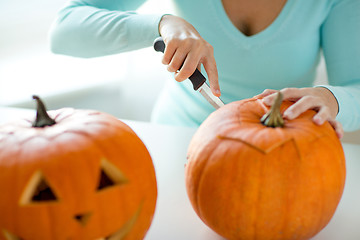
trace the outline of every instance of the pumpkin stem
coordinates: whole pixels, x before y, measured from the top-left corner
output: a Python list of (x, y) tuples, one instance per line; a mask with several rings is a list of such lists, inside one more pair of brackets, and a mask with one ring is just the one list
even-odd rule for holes
[(283, 127), (284, 125), (284, 121), (281, 114), (280, 109), (281, 104), (283, 99), (283, 94), (279, 91), (275, 100), (271, 108), (261, 119), (261, 121), (265, 126), (270, 127), (276, 128), (277, 127)]
[(34, 95), (31, 97), (36, 100), (37, 104), (37, 113), (36, 118), (32, 125), (34, 127), (40, 127), (51, 126), (55, 124), (56, 123), (54, 119), (50, 118), (46, 110), (46, 108), (44, 104), (40, 98), (38, 96)]

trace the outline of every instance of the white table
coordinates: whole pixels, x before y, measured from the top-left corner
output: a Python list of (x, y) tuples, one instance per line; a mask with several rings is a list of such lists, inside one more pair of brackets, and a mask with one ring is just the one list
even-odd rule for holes
[[(197, 216), (193, 210), (187, 197), (184, 178), (184, 165), (186, 162), (186, 155), (189, 142), (196, 129), (188, 128), (164, 126), (141, 122), (131, 121), (125, 121), (138, 135), (143, 141), (147, 147), (153, 159), (157, 176), (158, 186), (158, 197), (156, 210), (153, 222), (145, 239), (150, 240), (218, 240), (223, 239), (206, 226)], [(313, 240), (360, 240), (360, 235), (360, 145), (343, 143), (347, 165), (347, 176), (345, 188), (343, 196), (336, 212), (332, 220)], [(26, 110), (4, 108), (0, 108), (0, 123), (24, 116), (34, 115), (34, 111)]]

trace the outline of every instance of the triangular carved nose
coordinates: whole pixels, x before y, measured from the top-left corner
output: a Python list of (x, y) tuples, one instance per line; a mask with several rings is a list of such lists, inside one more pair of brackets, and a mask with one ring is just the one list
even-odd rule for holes
[(86, 212), (88, 213), (82, 213), (74, 215), (74, 219), (83, 226), (85, 226), (91, 217), (92, 213), (90, 212)]

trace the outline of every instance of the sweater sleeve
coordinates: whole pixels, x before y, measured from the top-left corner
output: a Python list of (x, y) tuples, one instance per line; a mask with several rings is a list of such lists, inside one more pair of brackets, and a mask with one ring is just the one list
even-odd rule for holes
[(360, 0), (339, 0), (334, 3), (327, 18), (322, 27), (322, 38), (321, 42), (326, 63), (329, 81), (329, 85), (325, 86), (333, 93), (337, 100), (339, 105), (339, 111), (337, 116), (337, 120), (342, 123), (345, 131), (351, 131), (360, 129)]
[(60, 10), (57, 17), (52, 26), (49, 34), (51, 50), (55, 53), (68, 55), (78, 57), (95, 57), (119, 53), (133, 50), (145, 47), (151, 46), (155, 38), (159, 36), (158, 25), (162, 15), (157, 14), (151, 15), (141, 15), (134, 12), (145, 0), (71, 0), (64, 8)]

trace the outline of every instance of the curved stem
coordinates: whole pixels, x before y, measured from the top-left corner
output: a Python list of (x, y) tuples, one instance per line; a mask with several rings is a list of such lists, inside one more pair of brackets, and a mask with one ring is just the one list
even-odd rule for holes
[(32, 126), (35, 127), (40, 127), (51, 126), (55, 124), (56, 123), (54, 119), (50, 118), (46, 110), (46, 108), (44, 104), (40, 98), (34, 94), (33, 99), (35, 99), (37, 103), (37, 113), (35, 121), (34, 121)]
[(281, 104), (283, 99), (283, 94), (279, 91), (275, 100), (271, 108), (261, 119), (261, 121), (265, 126), (270, 127), (276, 128), (277, 127), (283, 127), (284, 125), (284, 121), (281, 114), (280, 109)]

